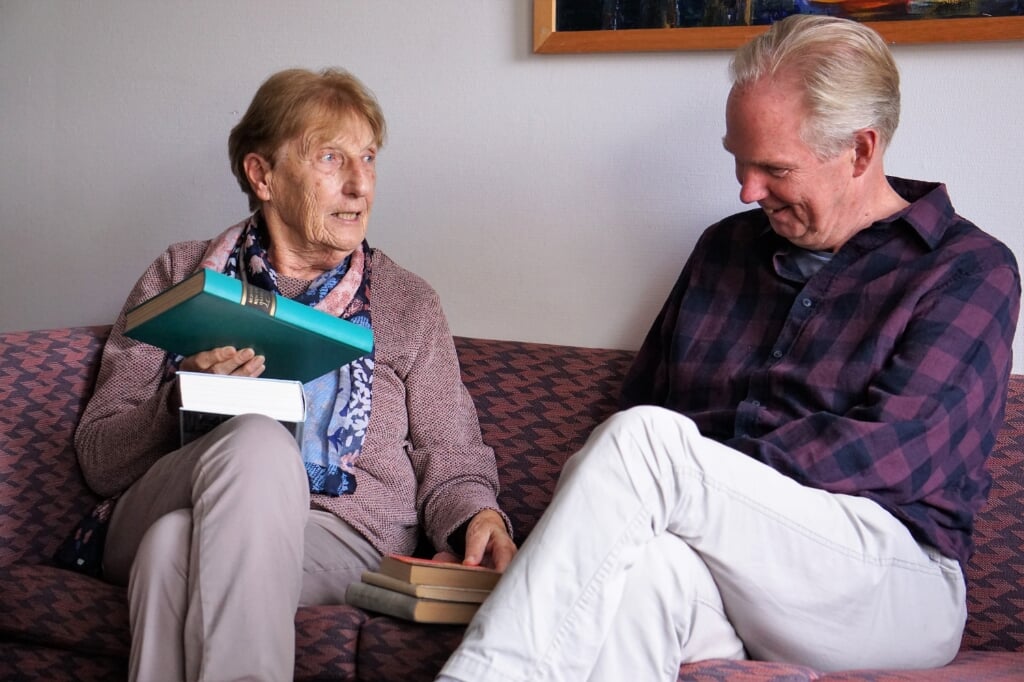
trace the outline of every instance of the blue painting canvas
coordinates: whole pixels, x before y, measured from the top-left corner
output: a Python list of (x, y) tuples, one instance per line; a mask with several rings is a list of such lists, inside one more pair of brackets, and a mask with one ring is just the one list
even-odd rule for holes
[(1024, 16), (1024, 0), (558, 0), (556, 7), (556, 31), (747, 26), (766, 25), (792, 14), (824, 14), (844, 17), (862, 21), (884, 21), (951, 18)]

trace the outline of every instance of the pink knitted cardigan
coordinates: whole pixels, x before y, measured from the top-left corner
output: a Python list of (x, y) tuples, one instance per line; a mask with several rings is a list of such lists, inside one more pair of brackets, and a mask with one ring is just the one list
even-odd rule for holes
[[(436, 293), (424, 280), (397, 265), (381, 251), (373, 249), (373, 324), (376, 352), (372, 416), (358, 465), (356, 494), (337, 497), (315, 495), (311, 505), (337, 514), (365, 536), (382, 553), (411, 553), (416, 546), (419, 523), (437, 549), (448, 549), (447, 537), (482, 508), (497, 508), (498, 479), (493, 451), (483, 443), (474, 405), (462, 382), (451, 333)], [(109, 496), (122, 491), (143, 474), (155, 460), (176, 448), (177, 417), (168, 406), (172, 383), (160, 383), (164, 352), (123, 336), (125, 311), (187, 276), (199, 265), (209, 241), (189, 241), (172, 245), (146, 271), (131, 292), (105, 346), (95, 392), (86, 407), (74, 438), (79, 461), (88, 484), (100, 495)]]

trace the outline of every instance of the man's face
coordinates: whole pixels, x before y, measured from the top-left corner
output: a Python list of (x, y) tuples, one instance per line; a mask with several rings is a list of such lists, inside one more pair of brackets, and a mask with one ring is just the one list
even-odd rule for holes
[(741, 185), (740, 198), (744, 203), (757, 203), (764, 209), (775, 232), (796, 245), (811, 250), (836, 250), (862, 226), (857, 213), (853, 145), (832, 159), (821, 161), (801, 136), (801, 130), (808, 113), (795, 83), (786, 80), (769, 78), (730, 93), (726, 110), (726, 134), (723, 139), (724, 148), (734, 156), (736, 175)]

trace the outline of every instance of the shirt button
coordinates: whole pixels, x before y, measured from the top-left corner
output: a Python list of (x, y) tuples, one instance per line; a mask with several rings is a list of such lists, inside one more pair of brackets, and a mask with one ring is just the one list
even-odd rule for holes
[(811, 299), (809, 298), (803, 298), (801, 302), (802, 304), (805, 308), (809, 308), (811, 307), (813, 303)]
[(772, 357), (776, 359), (778, 359), (782, 357), (783, 356), (783, 352), (781, 350), (777, 349), (772, 352)]
[(760, 407), (761, 404), (759, 400), (752, 400), (751, 403), (752, 406), (756, 408), (756, 407)]

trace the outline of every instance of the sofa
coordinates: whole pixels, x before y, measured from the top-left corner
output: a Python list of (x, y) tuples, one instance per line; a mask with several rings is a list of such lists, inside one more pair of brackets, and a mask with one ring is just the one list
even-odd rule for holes
[[(125, 678), (129, 645), (128, 613), (123, 589), (56, 566), (51, 558), (60, 543), (97, 499), (84, 484), (72, 446), (73, 429), (90, 391), (108, 327), (80, 327), (0, 334), (0, 680), (116, 680)], [(516, 526), (517, 540), (525, 539), (548, 504), (563, 461), (579, 447), (593, 427), (613, 411), (616, 391), (631, 359), (631, 352), (457, 337), (456, 342), (465, 381), (479, 412), (484, 439), (496, 451), (502, 487), (500, 501)], [(1011, 378), (1005, 424), (990, 464), (994, 479), (989, 504), (977, 520), (977, 550), (968, 567), (969, 617), (960, 655), (944, 669), (921, 671), (865, 670), (826, 674), (803, 666), (761, 662), (712, 660), (680, 666), (679, 680), (1024, 680), (1024, 376)], [(344, 606), (322, 606), (297, 610), (295, 680), (350, 680), (385, 682), (431, 680), (460, 639), (462, 627), (418, 625)]]

